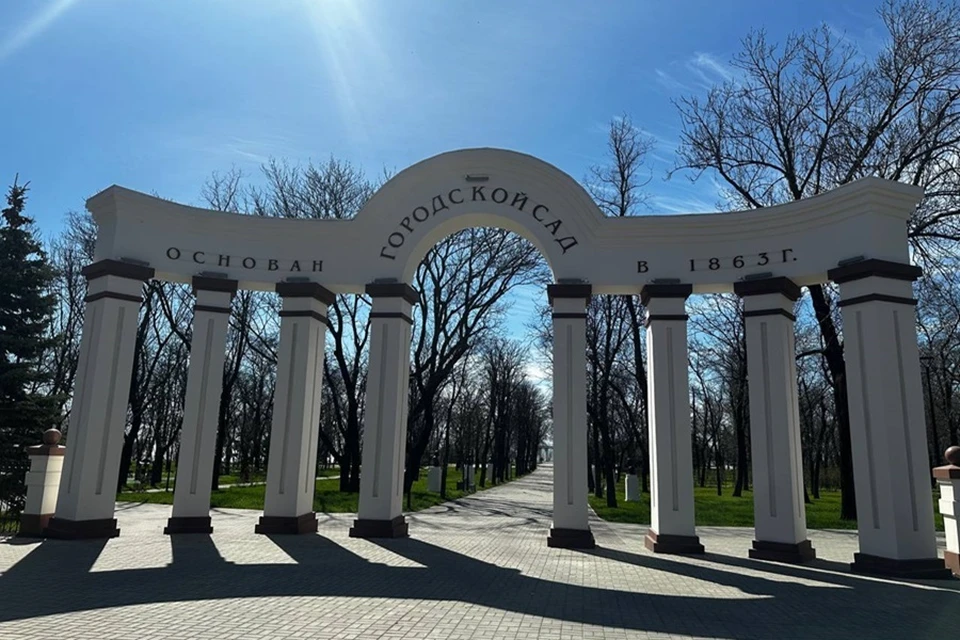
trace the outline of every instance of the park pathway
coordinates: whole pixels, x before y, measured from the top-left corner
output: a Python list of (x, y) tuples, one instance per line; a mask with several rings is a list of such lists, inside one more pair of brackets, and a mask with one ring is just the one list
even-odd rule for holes
[(708, 554), (698, 558), (655, 556), (643, 548), (644, 526), (591, 521), (599, 549), (588, 552), (547, 548), (546, 541), (551, 515), (552, 470), (548, 465), (519, 480), (408, 516), (410, 539), (373, 541), (348, 538), (352, 514), (320, 515), (319, 535), (264, 537), (253, 533), (258, 511), (214, 510), (214, 535), (163, 536), (170, 506), (119, 504), (120, 537), (109, 541), (3, 541), (0, 547), (0, 639), (21, 640), (57, 637), (72, 640), (191, 638), (414, 638), (418, 639), (743, 638), (771, 639), (806, 638), (942, 638), (955, 636), (960, 600), (960, 582), (897, 582), (853, 576), (845, 568), (857, 546), (853, 532), (811, 532), (820, 559), (811, 566), (795, 567), (746, 559), (753, 531), (733, 528), (700, 528)]

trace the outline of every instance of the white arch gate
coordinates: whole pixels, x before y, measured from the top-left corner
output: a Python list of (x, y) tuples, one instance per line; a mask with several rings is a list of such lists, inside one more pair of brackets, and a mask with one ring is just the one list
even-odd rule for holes
[(860, 530), (854, 570), (910, 575), (944, 567), (937, 555), (926, 465), (926, 440), (911, 282), (921, 274), (909, 262), (905, 222), (922, 196), (920, 189), (869, 178), (814, 198), (764, 210), (704, 215), (605, 218), (582, 188), (566, 174), (536, 158), (505, 150), (473, 149), (441, 154), (410, 167), (387, 183), (352, 221), (269, 219), (199, 210), (114, 186), (87, 201), (99, 227), (95, 262), (85, 269), (89, 290), (67, 454), (55, 513), (45, 533), (60, 537), (117, 536), (113, 489), (119, 463), (142, 282), (152, 278), (192, 283), (196, 294), (194, 329), (174, 506), (166, 532), (208, 532), (211, 472), (230, 298), (238, 288), (276, 291), (283, 297), (280, 346), (265, 507), (259, 533), (296, 533), (317, 530), (312, 504), (326, 310), (336, 292), (367, 292), (373, 299), (359, 515), (350, 533), (363, 538), (407, 535), (401, 504), (412, 306), (420, 296), (408, 283), (422, 256), (438, 239), (469, 226), (495, 226), (515, 231), (534, 243), (548, 260), (557, 282), (548, 288), (554, 323), (554, 512), (550, 546), (592, 547), (587, 515), (585, 374), (585, 305), (592, 294), (640, 294), (647, 309), (649, 372), (652, 522), (645, 544), (657, 553), (702, 553), (694, 522), (685, 300), (692, 292), (734, 291), (745, 298), (756, 525), (752, 557), (802, 562), (815, 556), (806, 536), (794, 356), (794, 305), (800, 286), (832, 280), (840, 285)]

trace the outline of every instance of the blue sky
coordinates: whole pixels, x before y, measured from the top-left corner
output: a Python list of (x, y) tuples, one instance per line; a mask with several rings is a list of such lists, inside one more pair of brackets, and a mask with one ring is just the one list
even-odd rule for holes
[(503, 146), (539, 156), (581, 180), (590, 165), (603, 160), (606, 123), (624, 111), (658, 141), (651, 161), (653, 208), (660, 213), (713, 210), (718, 192), (708, 177), (692, 185), (684, 175), (665, 181), (676, 148), (679, 120), (670, 99), (697, 93), (731, 73), (727, 62), (750, 27), (764, 27), (776, 39), (824, 21), (861, 43), (876, 37), (875, 2), (864, 0), (770, 2), (747, 0), (606, 1), (328, 0), (1, 0), (0, 5), (0, 75), (5, 85), (0, 107), (0, 183), (8, 185), (16, 173), (33, 184), (28, 210), (46, 235), (57, 231), (66, 210), (82, 208), (85, 198), (114, 183), (196, 205), (202, 183), (211, 172), (237, 166), (255, 178), (259, 164), (272, 157), (303, 161), (337, 155), (377, 175), (382, 169), (397, 170), (436, 153), (469, 146)]

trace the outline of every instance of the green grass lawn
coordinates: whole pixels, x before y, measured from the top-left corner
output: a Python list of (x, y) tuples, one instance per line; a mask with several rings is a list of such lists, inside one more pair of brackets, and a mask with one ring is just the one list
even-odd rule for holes
[[(753, 510), (753, 491), (744, 491), (742, 497), (733, 497), (733, 485), (725, 486), (722, 496), (717, 496), (715, 485), (702, 488), (695, 486), (695, 517), (697, 525), (714, 526), (735, 526), (754, 527)], [(650, 511), (649, 494), (644, 493), (642, 502), (625, 502), (622, 481), (618, 489), (618, 507), (613, 508), (606, 506), (606, 498), (597, 498), (592, 492), (589, 496), (589, 504), (600, 517), (608, 521), (645, 524), (650, 524)], [(840, 520), (840, 491), (821, 490), (821, 497), (806, 505), (807, 528), (812, 529), (857, 529), (856, 521)], [(936, 505), (938, 497), (933, 494), (936, 529), (943, 532), (943, 520)]]
[[(358, 494), (339, 492), (339, 482), (329, 480), (317, 480), (314, 501), (314, 511), (326, 513), (355, 513), (358, 508)], [(215, 508), (240, 508), (262, 510), (264, 505), (265, 485), (230, 487), (211, 492), (211, 506)], [(421, 475), (421, 479), (414, 483), (411, 493), (411, 509), (406, 509), (406, 496), (404, 496), (404, 511), (418, 511), (442, 503), (441, 495), (427, 491), (427, 474), (425, 470)], [(141, 502), (163, 504), (173, 504), (173, 490), (157, 492), (125, 492), (118, 494), (117, 500), (123, 502)], [(469, 493), (456, 488), (457, 483), (462, 479), (462, 474), (452, 466), (448, 471), (446, 500), (455, 500)], [(479, 472), (477, 472), (475, 482), (479, 482)]]

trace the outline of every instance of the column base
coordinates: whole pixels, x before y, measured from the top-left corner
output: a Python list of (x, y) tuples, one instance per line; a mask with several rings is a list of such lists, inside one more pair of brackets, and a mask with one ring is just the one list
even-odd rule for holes
[(290, 534), (295, 535), (299, 534), (316, 533), (318, 526), (315, 512), (309, 512), (295, 517), (273, 516), (261, 516), (259, 522), (255, 528), (255, 533), (268, 535), (273, 534)]
[(952, 570), (945, 565), (945, 561), (939, 558), (899, 560), (855, 552), (854, 561), (851, 565), (851, 571), (855, 573), (885, 577), (912, 579), (948, 579), (952, 577)]
[(655, 553), (674, 554), (704, 554), (705, 550), (702, 544), (700, 544), (698, 536), (688, 536), (664, 534), (658, 534), (651, 529), (648, 531), (644, 541), (646, 548)]
[(53, 516), (53, 514), (21, 514), (20, 527), (16, 537), (32, 537), (39, 538), (44, 536), (44, 532)]
[(572, 529), (552, 527), (547, 540), (548, 547), (554, 548), (577, 549), (592, 549), (596, 547), (595, 539), (590, 529)]
[(960, 554), (949, 551), (945, 551), (944, 556), (944, 563), (952, 572), (955, 576), (960, 577)]
[(45, 537), (59, 539), (92, 539), (117, 537), (120, 533), (116, 519), (80, 520), (70, 520), (62, 518), (52, 517), (43, 532)]
[(353, 527), (349, 530), (349, 536), (353, 538), (397, 538), (408, 537), (408, 526), (403, 515), (401, 515), (391, 520), (355, 519)]
[(811, 561), (816, 558), (816, 552), (809, 540), (804, 540), (798, 543), (785, 543), (755, 540), (753, 544), (753, 548), (749, 550), (749, 558), (754, 559), (799, 564)]
[(200, 516), (198, 517), (172, 517), (168, 519), (167, 525), (162, 532), (168, 535), (190, 533), (211, 534), (213, 530), (210, 516)]

